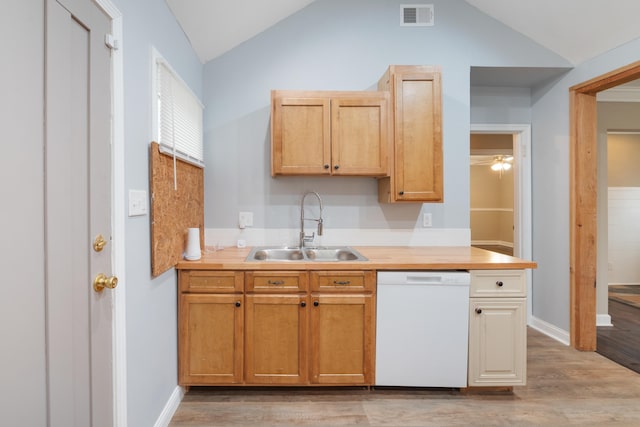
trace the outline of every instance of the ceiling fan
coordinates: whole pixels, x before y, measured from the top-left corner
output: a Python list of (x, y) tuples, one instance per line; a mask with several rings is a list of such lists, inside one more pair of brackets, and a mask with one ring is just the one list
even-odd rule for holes
[(488, 156), (472, 156), (471, 165), (489, 165), (492, 170), (497, 172), (501, 175), (498, 176), (501, 178), (504, 171), (510, 170), (512, 167), (514, 157), (511, 155), (498, 155)]

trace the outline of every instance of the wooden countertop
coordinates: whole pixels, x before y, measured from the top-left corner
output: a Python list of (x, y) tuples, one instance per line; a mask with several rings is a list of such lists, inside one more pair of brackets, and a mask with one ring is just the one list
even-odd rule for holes
[(473, 247), (413, 247), (373, 246), (351, 246), (369, 261), (316, 262), (290, 261), (244, 261), (252, 247), (242, 248), (231, 247), (216, 251), (205, 251), (201, 259), (197, 261), (180, 261), (175, 268), (180, 269), (205, 270), (372, 270), (458, 270), (497, 269), (520, 269), (537, 268), (537, 263)]

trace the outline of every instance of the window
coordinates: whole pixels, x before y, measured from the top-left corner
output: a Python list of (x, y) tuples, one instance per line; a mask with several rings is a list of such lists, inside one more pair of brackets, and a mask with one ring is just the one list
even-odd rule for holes
[(161, 151), (200, 167), (204, 168), (203, 137), (203, 107), (198, 99), (189, 88), (172, 69), (167, 62), (158, 55), (155, 55), (156, 84), (155, 88), (157, 96), (157, 138)]

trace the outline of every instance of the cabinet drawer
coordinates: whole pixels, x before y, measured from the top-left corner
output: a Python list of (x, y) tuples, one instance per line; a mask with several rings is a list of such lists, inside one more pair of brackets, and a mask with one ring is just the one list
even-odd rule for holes
[(184, 292), (226, 293), (241, 292), (244, 290), (244, 273), (231, 271), (209, 271), (181, 270), (179, 278), (181, 291)]
[(526, 276), (524, 270), (476, 270), (471, 272), (471, 276), (470, 297), (521, 297), (526, 296)]
[(306, 272), (278, 271), (257, 271), (255, 272), (246, 272), (245, 275), (247, 286), (246, 291), (251, 292), (306, 292), (308, 288), (308, 275)]
[(374, 289), (375, 280), (374, 271), (312, 271), (310, 274), (311, 290), (316, 292), (320, 291), (343, 292), (370, 292)]

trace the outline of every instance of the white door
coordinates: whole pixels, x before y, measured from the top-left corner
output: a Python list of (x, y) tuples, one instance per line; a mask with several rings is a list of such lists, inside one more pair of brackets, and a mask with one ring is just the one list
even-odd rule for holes
[[(45, 172), (46, 186), (45, 249), (46, 265), (48, 396), (49, 426), (113, 426), (113, 389), (112, 322), (113, 290), (94, 291), (93, 280), (100, 273), (111, 276), (111, 157), (111, 51), (105, 44), (105, 35), (110, 31), (111, 21), (91, 0), (46, 0), (46, 141)], [(103, 235), (107, 243), (101, 252), (93, 248), (97, 235)]]

